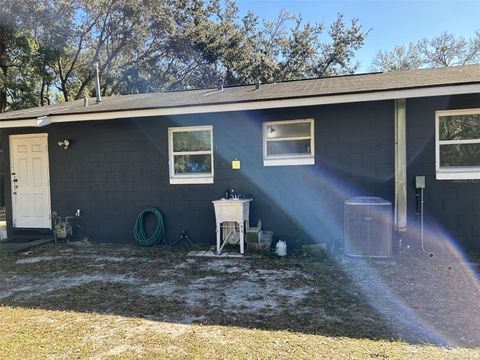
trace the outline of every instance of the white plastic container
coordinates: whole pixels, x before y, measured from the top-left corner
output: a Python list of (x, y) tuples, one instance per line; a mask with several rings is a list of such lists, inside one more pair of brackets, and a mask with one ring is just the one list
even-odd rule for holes
[(281, 257), (283, 257), (287, 255), (287, 245), (285, 241), (279, 240), (276, 245), (276, 254)]

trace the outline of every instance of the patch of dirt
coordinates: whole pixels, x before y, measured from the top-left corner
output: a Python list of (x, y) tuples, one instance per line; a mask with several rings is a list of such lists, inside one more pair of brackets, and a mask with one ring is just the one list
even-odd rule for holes
[(24, 264), (31, 264), (40, 262), (45, 261), (51, 261), (56, 260), (61, 258), (61, 256), (40, 256), (36, 257), (31, 257), (23, 258), (16, 260), (15, 264), (19, 265)]
[(358, 286), (360, 291), (365, 294), (370, 305), (392, 323), (402, 326), (405, 330), (418, 339), (426, 339), (430, 342), (446, 345), (459, 345), (480, 346), (480, 294), (479, 277), (468, 263), (448, 255), (431, 257), (425, 254), (418, 255), (405, 255), (398, 257), (396, 265), (377, 265), (366, 261), (349, 259), (344, 261), (344, 266), (348, 274)]
[[(141, 294), (156, 297), (161, 296), (183, 302), (190, 308), (196, 308), (215, 303), (212, 308), (220, 308), (225, 313), (272, 313), (285, 311), (287, 305), (293, 305), (304, 298), (311, 292), (311, 288), (300, 286), (293, 290), (289, 289), (285, 280), (290, 279), (296, 275), (293, 271), (286, 270), (273, 272), (258, 270), (259, 274), (254, 270), (246, 270), (242, 267), (248, 267), (248, 263), (227, 266), (225, 262), (212, 266), (216, 260), (209, 264), (198, 264), (190, 262), (192, 266), (205, 269), (205, 273), (209, 274), (209, 269), (215, 269), (218, 273), (199, 278), (189, 283), (185, 283), (186, 275), (182, 276), (177, 270), (176, 274), (177, 282), (171, 280), (146, 284), (138, 289)], [(237, 270), (233, 272), (227, 270), (233, 268)], [(230, 274), (237, 274), (234, 278)], [(226, 271), (221, 273), (220, 268)]]
[[(398, 339), (416, 342), (477, 346), (480, 342), (480, 289), (474, 267), (456, 260), (441, 257), (401, 256), (391, 263), (378, 264), (362, 260), (346, 259), (340, 256), (314, 261), (298, 257), (283, 259), (265, 257), (258, 259), (223, 259), (187, 258), (184, 252), (161, 247), (155, 248), (125, 247), (81, 242), (40, 248), (23, 255), (8, 258), (0, 273), (0, 303), (5, 305), (114, 314), (149, 319), (153, 330), (155, 321), (165, 321), (179, 324), (174, 329), (184, 329), (180, 324), (212, 324), (296, 331), (340, 337)], [(120, 347), (110, 349), (101, 356), (121, 356), (124, 352), (130, 354), (133, 350)]]
[[(56, 292), (56, 291), (78, 287), (95, 282), (135, 285), (139, 281), (131, 276), (106, 274), (99, 274), (97, 275), (63, 276), (51, 277), (38, 277), (16, 276), (4, 280), (0, 289), (0, 300), (9, 297), (14, 297), (17, 299), (27, 299)], [(17, 285), (22, 284), (22, 286)]]

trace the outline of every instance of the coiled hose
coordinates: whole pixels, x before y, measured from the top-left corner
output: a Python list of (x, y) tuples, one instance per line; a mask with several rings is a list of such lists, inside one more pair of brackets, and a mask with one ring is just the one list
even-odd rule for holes
[[(145, 246), (150, 246), (160, 241), (164, 241), (164, 228), (163, 217), (159, 210), (155, 208), (146, 208), (141, 211), (137, 217), (133, 230), (133, 235), (135, 239), (140, 245)], [(155, 230), (150, 236), (146, 234), (144, 224), (144, 218), (147, 213), (151, 213), (156, 217), (157, 225)]]

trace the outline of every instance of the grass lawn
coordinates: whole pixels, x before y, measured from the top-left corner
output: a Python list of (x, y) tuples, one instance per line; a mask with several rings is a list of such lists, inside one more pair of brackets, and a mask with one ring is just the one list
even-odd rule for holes
[(477, 264), (467, 264), (448, 258), (413, 256), (399, 256), (394, 264), (380, 264), (337, 257), (313, 260), (295, 256), (288, 259), (277, 259), (267, 256), (256, 259), (188, 259), (183, 251), (161, 248), (120, 247), (80, 243), (41, 247), (26, 254), (14, 255), (0, 254), (0, 359), (60, 359), (85, 358), (100, 359), (163, 358), (254, 359), (311, 358), (326, 359), (480, 359), (480, 319), (479, 288), (472, 271)]
[(0, 309), (2, 321), (0, 328), (0, 349), (3, 359), (27, 359), (50, 358), (66, 359), (79, 358), (112, 358), (117, 359), (144, 358), (157, 359), (161, 358), (174, 359), (180, 358), (219, 359), (231, 358), (260, 359), (304, 358), (309, 359), (387, 359), (479, 359), (480, 355), (479, 350), (456, 348), (449, 350), (440, 347), (423, 345), (411, 345), (405, 342), (334, 337), (306, 334), (289, 331), (269, 331), (260, 329), (223, 326), (205, 326), (194, 324), (189, 325), (150, 321), (145, 319), (67, 311), (49, 311), (45, 310), (4, 307)]

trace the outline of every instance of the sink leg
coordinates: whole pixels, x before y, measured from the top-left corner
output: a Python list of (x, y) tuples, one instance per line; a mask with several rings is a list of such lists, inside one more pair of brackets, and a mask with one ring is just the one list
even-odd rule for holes
[(221, 253), (220, 252), (221, 243), (220, 236), (220, 226), (221, 225), (217, 224), (216, 229), (216, 246), (217, 254)]
[(245, 228), (243, 224), (240, 224), (240, 254), (243, 255), (244, 253), (244, 248), (245, 232)]

